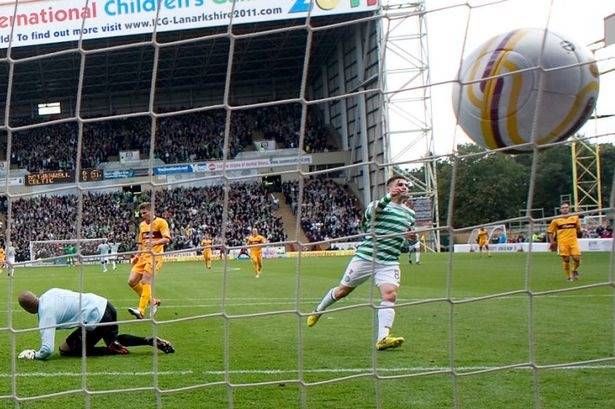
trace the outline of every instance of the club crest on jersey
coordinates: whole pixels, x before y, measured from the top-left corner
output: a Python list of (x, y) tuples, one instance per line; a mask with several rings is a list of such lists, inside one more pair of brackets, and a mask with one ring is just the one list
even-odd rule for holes
[(160, 232), (143, 232), (141, 237), (143, 238), (141, 239), (154, 239), (161, 238), (162, 236)]

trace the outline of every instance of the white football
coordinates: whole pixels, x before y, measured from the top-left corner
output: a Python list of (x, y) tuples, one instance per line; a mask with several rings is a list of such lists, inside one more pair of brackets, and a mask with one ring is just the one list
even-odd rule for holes
[[(545, 38), (544, 29), (519, 29), (494, 37), (485, 43), (463, 60), (459, 78), (453, 90), (453, 105), (459, 124), (471, 139), (478, 144), (489, 149), (508, 147), (535, 141), (539, 145), (565, 140), (572, 135), (587, 121), (595, 106), (599, 88), (599, 76), (597, 67), (591, 53), (584, 47), (561, 35), (548, 30)], [(532, 146), (523, 146), (505, 151), (511, 153), (530, 151)], [(544, 38), (544, 53), (540, 57)]]

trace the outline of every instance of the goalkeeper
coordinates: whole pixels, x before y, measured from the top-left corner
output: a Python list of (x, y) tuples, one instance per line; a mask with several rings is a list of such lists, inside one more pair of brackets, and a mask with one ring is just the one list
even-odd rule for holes
[[(63, 289), (52, 288), (38, 297), (30, 291), (23, 292), (18, 298), (20, 306), (27, 312), (38, 315), (38, 325), (41, 335), (41, 348), (37, 351), (28, 349), (21, 352), (17, 358), (44, 360), (51, 357), (54, 347), (56, 329), (76, 328), (59, 347), (60, 354), (64, 356), (82, 356), (82, 346), (85, 345), (87, 356), (129, 354), (127, 346), (154, 345), (161, 351), (167, 354), (175, 351), (171, 343), (160, 338), (142, 337), (126, 334), (118, 335), (117, 315), (116, 310), (110, 301), (100, 296), (90, 293), (79, 293)], [(106, 346), (96, 347), (96, 345), (102, 338)], [(80, 323), (85, 324), (85, 331), (81, 328)], [(85, 343), (82, 336), (85, 332)]]

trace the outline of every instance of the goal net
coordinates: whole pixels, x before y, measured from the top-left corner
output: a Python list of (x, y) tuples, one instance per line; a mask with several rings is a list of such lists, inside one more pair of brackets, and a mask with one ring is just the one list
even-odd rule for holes
[[(409, 1), (375, 0), (130, 0), (41, 2), (20, 0), (0, 3), (0, 165), (0, 248), (15, 250), (19, 271), (2, 275), (0, 348), (0, 407), (178, 407), (261, 408), (561, 407), (611, 407), (614, 401), (615, 248), (608, 238), (582, 243), (581, 265), (567, 264), (543, 242), (532, 241), (558, 214), (537, 217), (530, 209), (558, 209), (560, 198), (580, 186), (589, 195), (601, 188), (601, 210), (583, 211), (586, 221), (602, 213), (605, 227), (613, 226), (615, 203), (613, 169), (615, 48), (601, 43), (603, 18), (613, 12), (611, 1), (589, 0), (574, 3), (530, 0)], [(115, 307), (120, 334), (127, 334), (129, 355), (67, 358), (57, 352), (70, 332), (57, 324), (53, 357), (43, 364), (25, 359), (42, 344), (37, 316), (25, 313), (16, 300), (24, 289), (40, 295), (52, 288), (99, 294)], [(109, 237), (128, 258), (139, 253), (141, 245), (167, 238), (164, 218), (170, 236), (161, 265), (141, 259), (108, 272), (83, 262), (73, 268), (29, 269), (29, 263), (70, 263), (75, 250), (85, 260), (95, 260), (99, 237)], [(413, 204), (389, 194), (388, 178), (401, 173), (411, 182), (416, 233), (431, 251), (397, 257), (396, 246), (413, 235), (397, 231)], [(487, 256), (461, 254), (455, 247), (474, 243), (478, 226), (488, 228), (490, 240), (510, 233), (523, 251)], [(601, 185), (572, 178), (569, 135), (590, 144), (601, 144), (601, 168), (587, 158), (578, 176), (601, 176)], [(335, 297), (349, 282), (358, 243), (372, 242), (386, 269), (377, 261), (344, 300)], [(541, 39), (526, 55), (519, 50), (527, 34)], [(567, 62), (554, 67), (550, 46)], [(382, 208), (396, 214), (376, 225)], [(157, 336), (174, 344), (175, 354), (156, 341)], [(582, 59), (586, 45), (596, 62)], [(516, 223), (525, 231), (505, 231)], [(589, 115), (590, 125), (577, 127)]]
[[(488, 243), (499, 243), (497, 242), (506, 243), (507, 239), (506, 226), (502, 224), (501, 225), (487, 226), (484, 227), (488, 234)], [(481, 228), (474, 228), (470, 233), (467, 243), (473, 245), (478, 243), (478, 235)]]
[(29, 253), (31, 262), (38, 262), (35, 264), (73, 264), (78, 261), (90, 263), (98, 260), (98, 245), (108, 240), (105, 238), (92, 238), (94, 239), (70, 240), (34, 240), (29, 242)]

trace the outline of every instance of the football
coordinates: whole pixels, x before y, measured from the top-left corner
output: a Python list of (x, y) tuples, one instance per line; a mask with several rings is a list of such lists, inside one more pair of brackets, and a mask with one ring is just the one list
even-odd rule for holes
[(519, 29), (491, 38), (463, 60), (458, 80), (453, 89), (453, 105), (459, 125), (474, 142), (488, 149), (509, 148), (506, 152), (513, 153), (532, 151), (532, 145), (522, 145), (534, 142), (541, 145), (564, 140), (572, 135), (586, 122), (594, 108), (599, 90), (599, 76), (597, 66), (589, 50), (566, 37), (544, 29)]

